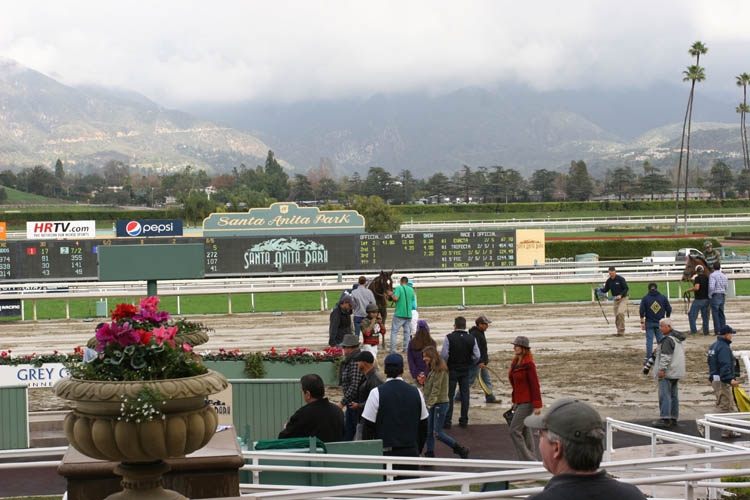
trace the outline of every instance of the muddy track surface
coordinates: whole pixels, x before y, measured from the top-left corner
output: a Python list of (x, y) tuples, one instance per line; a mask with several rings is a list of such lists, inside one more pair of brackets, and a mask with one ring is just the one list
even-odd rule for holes
[[(452, 327), (454, 318), (459, 315), (466, 317), (470, 325), (479, 314), (485, 314), (493, 321), (487, 333), (491, 369), (498, 375), (493, 380), (496, 395), (504, 401), (502, 405), (486, 405), (478, 385), (472, 389), (470, 423), (499, 423), (502, 412), (509, 406), (510, 390), (506, 376), (512, 353), (510, 342), (518, 335), (529, 336), (538, 371), (545, 405), (564, 395), (591, 401), (604, 415), (626, 419), (658, 418), (657, 390), (655, 381), (641, 372), (645, 354), (645, 335), (640, 331), (637, 303), (630, 303), (630, 317), (626, 319), (627, 333), (623, 338), (614, 336), (614, 324), (607, 325), (597, 305), (580, 303), (528, 306), (500, 306), (472, 307), (462, 312), (452, 308), (421, 308), (421, 317), (429, 322), (433, 336), (440, 346)], [(238, 349), (245, 351), (263, 351), (275, 346), (277, 350), (300, 346), (318, 350), (327, 346), (328, 313), (305, 312), (301, 313), (191, 316), (191, 320), (203, 321), (214, 329), (210, 341), (197, 350)], [(13, 354), (50, 353), (55, 349), (69, 353), (75, 346), (84, 345), (93, 334), (94, 322), (74, 321), (13, 322), (0, 324), (0, 350), (13, 349)], [(699, 335), (688, 336), (686, 343), (687, 375), (679, 384), (681, 419), (695, 418), (712, 409), (713, 396), (707, 380), (706, 352), (715, 337)], [(750, 300), (736, 299), (727, 301), (727, 322), (739, 331), (733, 341), (733, 349), (750, 349)], [(31, 410), (65, 408), (65, 402), (58, 400), (46, 389), (31, 389)], [(673, 319), (679, 331), (689, 331), (683, 304), (675, 303)], [(613, 318), (610, 302), (604, 309), (612, 324)], [(329, 397), (336, 398), (338, 390), (329, 387)], [(381, 361), (386, 351), (381, 350), (379, 357)]]

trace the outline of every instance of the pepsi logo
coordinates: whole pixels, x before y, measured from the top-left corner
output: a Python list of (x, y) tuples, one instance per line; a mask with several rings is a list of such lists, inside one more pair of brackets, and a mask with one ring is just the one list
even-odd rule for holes
[(142, 227), (140, 223), (137, 221), (131, 221), (127, 223), (126, 227), (126, 231), (129, 236), (136, 236), (140, 235), (142, 231)]

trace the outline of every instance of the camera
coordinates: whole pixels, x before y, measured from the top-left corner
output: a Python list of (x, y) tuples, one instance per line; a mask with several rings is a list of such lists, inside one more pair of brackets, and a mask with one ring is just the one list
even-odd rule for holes
[(655, 354), (654, 352), (646, 361), (642, 369), (642, 371), (644, 375), (648, 375), (655, 361)]

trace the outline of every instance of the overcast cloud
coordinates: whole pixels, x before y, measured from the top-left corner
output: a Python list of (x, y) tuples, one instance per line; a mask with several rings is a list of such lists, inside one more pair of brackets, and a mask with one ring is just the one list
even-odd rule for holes
[(423, 90), (441, 92), (467, 86), (487, 86), (506, 81), (526, 83), (540, 89), (643, 86), (656, 82), (680, 82), (682, 70), (692, 61), (686, 50), (697, 39), (710, 47), (701, 63), (709, 76), (702, 89), (727, 95), (734, 90), (734, 75), (750, 71), (750, 1), (538, 1), (344, 1), (192, 2), (184, 1), (136, 2), (84, 1), (46, 2), (17, 0), (5, 6), (0, 21), (0, 54), (69, 84), (92, 84), (136, 90), (163, 104), (174, 106), (196, 101), (277, 100), (366, 96), (379, 92)]

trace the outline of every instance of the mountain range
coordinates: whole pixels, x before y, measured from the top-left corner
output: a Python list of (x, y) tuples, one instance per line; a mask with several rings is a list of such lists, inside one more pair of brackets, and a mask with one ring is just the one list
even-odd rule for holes
[(158, 170), (170, 170), (188, 165), (214, 170), (223, 170), (244, 162), (252, 166), (263, 161), (270, 147), (250, 134), (195, 117), (183, 112), (166, 109), (135, 92), (92, 87), (73, 88), (8, 59), (0, 59), (0, 168), (54, 164), (58, 157), (69, 166), (93, 164), (100, 166), (112, 158), (131, 165)]
[[(291, 103), (249, 102), (186, 104), (183, 111), (168, 110), (136, 92), (98, 87), (69, 87), (9, 59), (0, 59), (0, 168), (53, 164), (58, 157), (68, 165), (102, 165), (111, 158), (131, 165), (169, 171), (189, 165), (215, 172), (229, 171), (241, 163), (251, 166), (262, 164), (269, 148), (291, 173), (303, 173), (322, 164), (332, 165), (335, 175), (366, 174), (369, 167), (380, 166), (395, 174), (407, 168), (417, 177), (426, 177), (438, 171), (451, 175), (465, 164), (473, 167), (501, 165), (520, 170), (525, 176), (540, 168), (565, 171), (571, 160), (585, 159), (593, 174), (622, 165), (638, 166), (645, 158), (655, 165), (670, 168), (675, 165), (689, 86), (661, 84), (639, 89), (617, 90), (590, 89), (542, 92), (520, 85), (499, 85), (493, 88), (467, 88), (437, 95), (420, 92), (375, 95), (368, 98), (308, 101)], [(730, 99), (702, 94), (699, 85), (695, 98), (691, 144), (691, 165), (707, 168), (713, 159), (721, 158), (736, 166), (742, 164), (738, 117)]]

